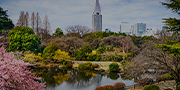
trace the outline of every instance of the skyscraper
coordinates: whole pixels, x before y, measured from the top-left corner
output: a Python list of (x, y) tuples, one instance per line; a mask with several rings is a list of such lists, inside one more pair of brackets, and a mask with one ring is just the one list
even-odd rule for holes
[(142, 35), (146, 30), (146, 24), (144, 23), (136, 23), (134, 26), (134, 34), (137, 36), (142, 36)]
[(122, 22), (120, 25), (120, 33), (132, 34), (131, 33), (131, 25), (127, 22)]
[(102, 31), (102, 18), (100, 5), (99, 0), (96, 0), (94, 11), (92, 15), (92, 27), (93, 31)]

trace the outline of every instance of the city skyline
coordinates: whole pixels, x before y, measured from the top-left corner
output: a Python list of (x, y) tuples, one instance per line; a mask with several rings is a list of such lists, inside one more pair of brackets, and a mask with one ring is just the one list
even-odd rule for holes
[[(72, 25), (80, 25), (87, 26), (91, 28), (92, 28), (92, 12), (94, 8), (94, 4), (95, 0), (87, 0), (89, 1), (81, 0), (52, 0), (54, 1), (46, 0), (0, 0), (0, 5), (4, 10), (8, 10), (8, 14), (13, 21), (14, 24), (16, 24), (19, 17), (21, 11), (28, 11), (30, 16), (31, 16), (32, 12), (39, 12), (42, 21), (47, 14), (51, 25), (51, 29), (53, 30), (59, 27), (65, 30), (66, 27)], [(151, 28), (155, 27), (159, 28), (162, 27), (163, 23), (161, 22), (163, 22), (162, 18), (174, 17), (178, 17), (177, 15), (173, 14), (171, 10), (169, 10), (159, 3), (160, 2), (165, 2), (165, 0), (99, 0), (101, 4), (101, 8), (103, 16), (102, 28), (103, 32), (105, 28), (111, 28), (112, 31), (118, 32), (120, 23), (124, 21), (126, 22), (130, 22), (130, 24), (139, 23), (143, 22), (147, 24), (147, 28)]]

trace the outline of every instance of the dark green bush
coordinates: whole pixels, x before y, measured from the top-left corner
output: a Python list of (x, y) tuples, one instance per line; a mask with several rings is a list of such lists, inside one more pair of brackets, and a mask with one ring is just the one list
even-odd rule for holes
[(100, 61), (101, 57), (101, 54), (96, 54), (91, 56), (90, 56), (86, 59), (89, 61)]
[(88, 56), (86, 53), (91, 53), (92, 51), (92, 50), (89, 46), (85, 45), (87, 46), (84, 46), (80, 49), (75, 52), (74, 55), (75, 59), (78, 60), (86, 60)]
[(142, 89), (145, 90), (160, 90), (160, 88), (156, 85), (147, 85)]
[(84, 64), (79, 64), (78, 68), (80, 69), (84, 69)]
[(63, 67), (66, 68), (72, 68), (72, 64), (73, 66), (72, 62), (70, 62), (64, 61), (63, 63)]
[(152, 84), (153, 83), (153, 79), (149, 78), (145, 78), (140, 80), (139, 79), (138, 84), (144, 86), (145, 85)]
[(91, 64), (93, 63), (87, 62), (83, 64), (79, 64), (78, 68), (81, 69), (94, 69), (94, 65)]
[(111, 72), (117, 72), (119, 68), (119, 65), (116, 63), (111, 63), (109, 66), (110, 73)]

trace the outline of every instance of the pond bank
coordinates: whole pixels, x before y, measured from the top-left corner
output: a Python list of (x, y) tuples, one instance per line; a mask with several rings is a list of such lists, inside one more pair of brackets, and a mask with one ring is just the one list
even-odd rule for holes
[[(156, 86), (157, 84), (160, 88), (160, 90), (168, 89), (173, 90), (175, 90), (175, 80), (169, 80), (165, 82), (164, 81), (158, 82), (160, 83), (155, 83)], [(129, 90), (143, 90), (144, 87), (143, 86), (140, 86), (136, 87), (134, 88), (136, 89), (132, 88), (126, 89)]]

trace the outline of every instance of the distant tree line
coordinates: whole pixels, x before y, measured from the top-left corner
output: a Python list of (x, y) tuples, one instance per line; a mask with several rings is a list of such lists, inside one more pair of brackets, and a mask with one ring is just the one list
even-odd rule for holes
[(35, 16), (34, 11), (32, 14), (30, 19), (29, 14), (28, 12), (24, 13), (24, 11), (21, 11), (20, 14), (18, 21), (16, 25), (17, 26), (24, 26), (29, 27), (29, 24), (35, 33), (37, 35), (43, 39), (47, 38), (48, 35), (51, 34), (51, 28), (50, 23), (48, 19), (48, 16), (46, 15), (43, 21), (43, 22), (42, 24), (41, 19), (38, 12), (37, 12)]

